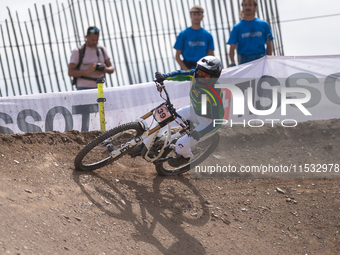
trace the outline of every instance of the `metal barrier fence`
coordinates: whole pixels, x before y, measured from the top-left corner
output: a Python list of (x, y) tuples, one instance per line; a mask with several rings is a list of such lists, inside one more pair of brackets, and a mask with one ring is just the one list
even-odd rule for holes
[[(228, 65), (227, 47), (226, 43), (233, 25), (239, 21), (240, 0), (102, 0), (60, 0), (53, 4), (43, 5), (39, 7), (35, 4), (33, 12), (28, 8), (29, 21), (21, 21), (17, 13), (13, 16), (12, 11), (8, 9), (8, 17), (5, 21), (0, 23), (1, 38), (0, 43), (0, 97), (38, 93), (69, 91), (76, 89), (71, 85), (71, 80), (68, 74), (68, 64), (72, 50), (84, 43), (87, 26), (95, 25), (101, 29), (99, 44), (106, 47), (112, 63), (116, 70), (114, 74), (106, 76), (105, 87), (114, 87), (152, 81), (155, 71), (166, 72), (180, 69), (175, 59), (175, 52), (173, 48), (176, 38), (180, 31), (191, 25), (189, 10), (195, 4), (200, 4), (205, 10), (202, 26), (214, 35), (215, 55), (221, 59), (225, 69)], [(275, 40), (273, 41), (274, 55), (284, 55), (281, 34), (278, 10), (276, 0), (258, 0), (258, 17), (265, 20), (270, 24)]]

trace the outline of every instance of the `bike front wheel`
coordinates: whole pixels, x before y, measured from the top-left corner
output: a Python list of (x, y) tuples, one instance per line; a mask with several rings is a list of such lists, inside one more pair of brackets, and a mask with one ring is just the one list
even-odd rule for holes
[[(102, 167), (118, 159), (127, 153), (132, 147), (127, 150), (122, 151), (118, 149), (122, 148), (126, 143), (131, 141), (136, 137), (140, 136), (144, 131), (141, 126), (138, 122), (133, 122), (121, 125), (106, 132), (96, 138), (88, 144), (80, 151), (76, 157), (74, 162), (76, 170), (85, 171), (92, 171)], [(112, 153), (117, 150), (117, 153)]]
[[(164, 176), (169, 176), (182, 174), (188, 171), (208, 158), (211, 153), (216, 149), (219, 143), (219, 136), (220, 135), (216, 134), (211, 137), (199, 143), (193, 149), (192, 147), (192, 152), (193, 156), (188, 163), (177, 168), (172, 167), (165, 161), (161, 161), (155, 164), (156, 170), (159, 175)], [(173, 149), (167, 148), (161, 157), (164, 158), (175, 157), (176, 154)]]

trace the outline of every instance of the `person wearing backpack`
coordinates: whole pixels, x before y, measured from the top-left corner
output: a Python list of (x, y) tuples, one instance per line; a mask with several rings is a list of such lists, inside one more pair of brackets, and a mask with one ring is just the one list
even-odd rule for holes
[(94, 26), (90, 26), (87, 30), (86, 39), (85, 44), (73, 50), (71, 55), (70, 62), (68, 66), (68, 76), (73, 77), (72, 84), (76, 86), (77, 90), (93, 89), (97, 89), (96, 79), (104, 77), (105, 73), (112, 74), (115, 70), (111, 63), (110, 59), (104, 46), (99, 46), (98, 44), (99, 34), (100, 30)]

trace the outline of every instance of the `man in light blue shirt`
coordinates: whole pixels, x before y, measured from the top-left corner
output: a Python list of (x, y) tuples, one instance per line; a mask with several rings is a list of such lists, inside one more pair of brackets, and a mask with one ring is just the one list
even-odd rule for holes
[(230, 37), (227, 44), (230, 44), (230, 48), (229, 55), (231, 62), (230, 66), (235, 66), (235, 49), (237, 49), (237, 52), (240, 57), (240, 64), (246, 63), (262, 57), (267, 54), (268, 55), (272, 55), (272, 43), (273, 37), (268, 23), (262, 20), (255, 17), (255, 14), (257, 10), (257, 0), (242, 0), (242, 20), (237, 24), (233, 28), (231, 32)]
[[(176, 49), (176, 60), (180, 66), (182, 70), (188, 70), (195, 69), (197, 61), (203, 57), (209, 55), (214, 55), (214, 44), (212, 35), (208, 31), (201, 27), (201, 22), (204, 16), (204, 9), (198, 5), (194, 5), (190, 10), (190, 15), (192, 23), (191, 27), (186, 28), (185, 30), (181, 31), (177, 38), (174, 48)], [(182, 55), (183, 59), (179, 56)]]

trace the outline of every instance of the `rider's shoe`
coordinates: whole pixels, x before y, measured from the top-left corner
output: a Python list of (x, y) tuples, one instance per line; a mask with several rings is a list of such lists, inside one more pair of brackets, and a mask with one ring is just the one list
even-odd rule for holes
[(187, 164), (189, 162), (190, 158), (184, 158), (182, 155), (178, 154), (176, 154), (178, 155), (174, 158), (168, 160), (168, 164), (172, 167), (178, 167), (182, 165)]
[(142, 143), (138, 145), (137, 145), (129, 151), (128, 150), (128, 155), (132, 156), (133, 157), (140, 156), (142, 151), (145, 146), (145, 145), (146, 144)]

